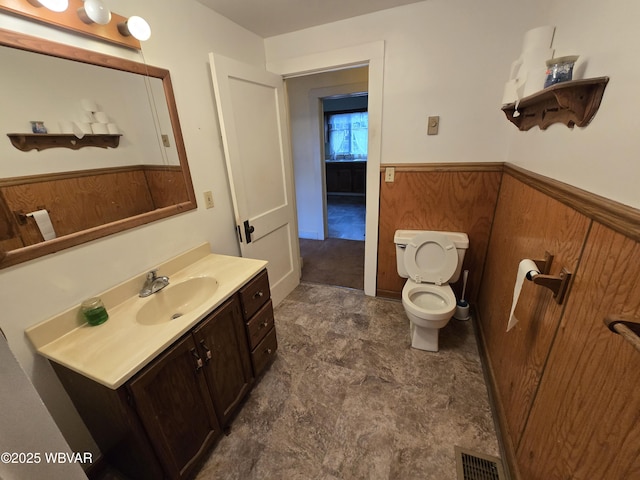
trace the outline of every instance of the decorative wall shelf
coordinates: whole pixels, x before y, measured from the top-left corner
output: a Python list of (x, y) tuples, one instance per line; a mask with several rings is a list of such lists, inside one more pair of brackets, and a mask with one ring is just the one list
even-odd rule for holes
[(13, 147), (25, 152), (35, 149), (39, 151), (50, 148), (68, 148), (76, 150), (85, 147), (118, 148), (121, 134), (87, 134), (81, 139), (73, 134), (41, 134), (19, 133), (10, 133), (6, 135), (10, 138)]
[(522, 131), (526, 131), (537, 125), (542, 131), (554, 123), (562, 123), (572, 129), (575, 125), (583, 127), (589, 124), (599, 108), (604, 91), (610, 77), (599, 77), (590, 79), (562, 82), (535, 93), (520, 100), (517, 109), (520, 115), (514, 116), (516, 109), (516, 103), (509, 104), (502, 107), (506, 117)]

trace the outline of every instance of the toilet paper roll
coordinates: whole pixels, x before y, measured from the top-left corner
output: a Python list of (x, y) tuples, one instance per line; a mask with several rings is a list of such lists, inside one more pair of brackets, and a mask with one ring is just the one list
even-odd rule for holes
[(555, 26), (543, 26), (531, 29), (525, 33), (523, 43), (522, 51), (525, 52), (532, 50), (539, 49), (551, 48), (555, 31)]
[[(100, 111), (97, 111), (93, 113), (93, 114), (96, 121), (97, 122), (106, 124), (109, 123), (109, 119), (108, 115), (104, 112)], [(550, 58), (552, 57), (547, 57)]]
[(502, 104), (505, 105), (509, 104), (514, 103), (519, 100), (523, 97), (523, 92), (526, 81), (526, 76), (524, 79), (518, 78), (506, 82), (503, 93)]
[(26, 214), (30, 217), (33, 217), (45, 241), (46, 240), (50, 240), (56, 238), (56, 234), (51, 221), (48, 211), (46, 209), (42, 209)]
[[(74, 122), (75, 126), (84, 134), (90, 134), (94, 132), (92, 132), (91, 123), (85, 122)], [(75, 134), (75, 129), (74, 132)]]
[(111, 134), (115, 135), (120, 134), (120, 131), (116, 123), (110, 123), (108, 125), (107, 123), (108, 133)]
[(109, 132), (107, 124), (103, 123), (92, 123), (91, 125), (92, 133), (97, 134), (108, 134)]
[(511, 330), (515, 326), (518, 321), (514, 314), (519, 299), (523, 284), (525, 280), (531, 280), (536, 275), (540, 273), (534, 261), (530, 259), (523, 259), (519, 264), (514, 291), (512, 305), (506, 332)]

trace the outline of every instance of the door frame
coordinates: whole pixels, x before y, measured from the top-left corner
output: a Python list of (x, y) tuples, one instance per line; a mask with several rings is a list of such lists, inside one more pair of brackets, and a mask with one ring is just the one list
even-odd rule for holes
[(371, 296), (376, 296), (379, 210), (381, 150), (382, 114), (384, 59), (384, 41), (377, 41), (356, 46), (274, 61), (267, 61), (266, 67), (268, 71), (279, 74), (285, 78), (325, 72), (331, 70), (361, 66), (368, 66), (368, 98), (369, 126), (366, 199), (364, 285), (364, 294)]

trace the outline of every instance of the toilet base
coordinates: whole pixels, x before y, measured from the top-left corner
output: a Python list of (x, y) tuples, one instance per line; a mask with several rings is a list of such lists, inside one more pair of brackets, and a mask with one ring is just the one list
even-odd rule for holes
[(412, 348), (428, 351), (437, 352), (438, 350), (438, 341), (439, 329), (433, 329), (416, 326), (412, 321), (410, 324), (411, 344)]

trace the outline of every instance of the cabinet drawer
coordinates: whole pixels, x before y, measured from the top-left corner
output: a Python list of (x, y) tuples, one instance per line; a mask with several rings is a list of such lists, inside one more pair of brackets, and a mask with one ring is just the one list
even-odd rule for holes
[(258, 377), (274, 356), (277, 349), (277, 341), (275, 328), (272, 328), (252, 353), (252, 362), (254, 370), (254, 376)]
[(265, 269), (239, 291), (242, 305), (243, 313), (245, 320), (250, 318), (270, 298), (270, 292), (267, 271)]
[(266, 335), (274, 325), (274, 317), (272, 303), (270, 299), (254, 316), (247, 324), (247, 329), (249, 340), (250, 348), (254, 349)]

